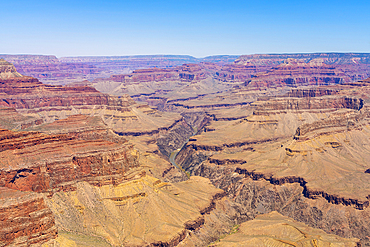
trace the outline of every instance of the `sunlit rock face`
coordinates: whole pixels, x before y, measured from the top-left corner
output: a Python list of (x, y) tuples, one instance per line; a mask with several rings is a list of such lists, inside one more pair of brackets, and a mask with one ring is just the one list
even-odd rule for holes
[[(287, 57), (276, 64), (265, 65), (241, 64), (224, 65), (212, 63), (188, 64), (167, 69), (151, 68), (115, 76), (99, 82), (78, 82), (65, 86), (45, 85), (35, 78), (18, 76), (0, 80), (0, 180), (6, 223), (12, 222), (13, 226), (0, 233), (9, 237), (3, 242), (9, 245), (20, 243), (27, 245), (66, 246), (206, 246), (210, 244), (243, 243), (278, 243), (327, 245), (341, 242), (351, 246), (359, 241), (363, 245), (368, 244), (370, 218), (369, 195), (369, 118), (370, 88), (367, 80), (353, 81), (353, 77), (324, 60)], [(91, 87), (99, 85), (109, 90), (117, 87), (116, 96), (102, 93)], [(26, 203), (32, 208), (23, 207), (22, 215), (10, 202)], [(259, 237), (248, 235), (243, 226), (262, 233)], [(220, 242), (214, 242), (236, 230), (241, 223), (238, 233), (232, 234)], [(343, 78), (340, 83), (319, 78)], [(132, 90), (133, 97), (123, 94), (124, 90)], [(281, 82), (292, 77), (296, 83)], [(148, 102), (136, 103), (133, 98)], [(281, 224), (283, 231), (275, 231)], [(299, 235), (292, 227), (304, 233)], [(259, 86), (251, 86), (254, 80)], [(148, 103), (159, 107), (150, 107)]]
[(321, 230), (315, 229), (284, 216), (274, 211), (268, 214), (257, 216), (254, 220), (243, 223), (238, 228), (236, 233), (229, 235), (210, 246), (281, 246), (281, 247), (294, 245), (303, 246), (341, 246), (356, 247), (359, 239), (349, 239), (341, 238), (337, 236), (328, 234)]
[(13, 65), (14, 64), (12, 64), (8, 62), (3, 59), (0, 59), (0, 79), (6, 79), (18, 77), (22, 77), (22, 75), (18, 73)]
[(3, 187), (0, 187), (0, 243), (4, 246), (36, 246), (55, 238), (57, 235), (57, 230), (52, 212), (47, 206), (42, 195), (30, 192), (23, 192)]

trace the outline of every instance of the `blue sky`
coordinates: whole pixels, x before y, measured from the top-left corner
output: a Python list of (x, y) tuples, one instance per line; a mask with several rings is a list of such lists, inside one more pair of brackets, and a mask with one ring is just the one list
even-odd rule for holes
[(47, 54), (59, 56), (115, 55), (175, 54), (199, 57), (226, 54), (234, 55), (264, 53), (342, 52), (370, 52), (370, 1), (324, 1), (279, 1), (249, 0), (239, 1), (235, 0), (223, 1), (164, 0), (154, 1), (139, 0), (133, 1), (84, 1), (80, 0), (50, 1), (27, 1), (13, 0), (11, 1), (2, 1), (0, 8), (0, 54)]

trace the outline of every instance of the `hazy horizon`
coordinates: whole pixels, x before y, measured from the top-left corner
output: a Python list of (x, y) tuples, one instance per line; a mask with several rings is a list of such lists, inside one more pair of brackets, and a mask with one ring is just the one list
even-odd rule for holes
[(60, 56), (60, 57), (53, 54), (4, 54), (0, 54), (1, 57), (1, 55), (8, 56), (54, 56), (59, 59), (62, 58), (72, 58), (76, 57), (80, 58), (87, 57), (85, 58), (100, 57), (137, 57), (144, 56), (142, 57), (149, 56), (181, 56), (185, 57), (188, 56), (197, 59), (203, 59), (208, 57), (227, 56), (235, 56), (237, 57), (247, 55), (284, 55), (305, 54), (370, 54), (370, 52), (310, 52), (304, 53), (306, 52), (298, 53), (300, 52), (296, 52), (292, 53), (264, 53), (242, 54), (225, 54), (213, 55), (209, 55), (202, 57), (196, 57), (191, 55), (183, 54), (148, 54), (134, 55), (136, 54), (130, 55), (89, 55), (73, 56), (75, 55), (67, 56)]

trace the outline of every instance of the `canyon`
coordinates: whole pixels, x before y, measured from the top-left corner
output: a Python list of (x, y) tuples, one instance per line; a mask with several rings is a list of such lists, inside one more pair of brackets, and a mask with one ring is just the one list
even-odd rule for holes
[[(351, 53), (215, 56), (199, 59), (187, 56), (77, 57), (59, 59), (53, 56), (0, 55), (8, 61), (0, 60), (0, 226), (0, 245), (6, 246), (274, 246), (370, 246), (370, 126), (370, 55)], [(69, 71), (67, 76), (52, 71)], [(49, 70), (48, 76), (40, 75)]]

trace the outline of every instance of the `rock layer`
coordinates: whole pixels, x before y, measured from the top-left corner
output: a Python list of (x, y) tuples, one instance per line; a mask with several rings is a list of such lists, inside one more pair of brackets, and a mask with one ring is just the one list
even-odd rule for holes
[(114, 187), (110, 186), (94, 187), (84, 183), (79, 183), (77, 191), (73, 192), (58, 192), (49, 200), (48, 204), (56, 216), (57, 225), (66, 230), (82, 235), (91, 233), (104, 238), (115, 246), (176, 246), (183, 240), (188, 233), (202, 226), (204, 222), (204, 215), (212, 211), (212, 205), (216, 199), (223, 196), (223, 191), (213, 187), (206, 178), (194, 177), (187, 181), (175, 184), (165, 183), (150, 176), (136, 177), (130, 181)]
[(241, 224), (236, 233), (228, 236), (223, 239), (218, 243), (212, 244), (209, 246), (287, 246), (325, 246), (348, 246), (357, 247), (358, 239), (345, 239), (334, 235), (330, 235), (321, 230), (317, 230), (283, 216), (275, 211), (268, 214), (258, 216), (253, 220)]
[(0, 187), (0, 242), (2, 246), (25, 246), (38, 245), (56, 237), (57, 235), (57, 231), (55, 224), (54, 217), (50, 209), (46, 205), (42, 196), (35, 193), (17, 191), (8, 188)]
[(34, 132), (14, 132), (3, 130), (1, 132), (1, 151), (0, 186), (25, 191), (46, 192), (55, 189), (69, 190), (74, 188), (74, 184), (78, 181), (87, 181), (93, 184), (99, 185), (117, 183), (123, 179), (125, 174), (129, 169), (137, 166), (136, 159), (136, 152), (128, 145), (123, 146), (110, 142), (101, 140), (89, 141), (79, 140), (66, 134), (54, 135), (47, 135)]

